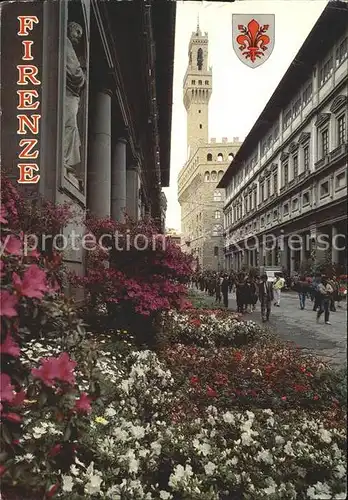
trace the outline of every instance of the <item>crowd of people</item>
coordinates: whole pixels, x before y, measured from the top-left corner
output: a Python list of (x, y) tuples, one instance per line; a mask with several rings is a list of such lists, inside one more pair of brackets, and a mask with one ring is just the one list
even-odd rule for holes
[(282, 273), (275, 273), (273, 282), (269, 280), (267, 274), (257, 275), (242, 272), (238, 273), (232, 272), (228, 273), (224, 272), (200, 271), (193, 276), (191, 287), (195, 287), (210, 296), (215, 298), (217, 304), (223, 303), (227, 309), (229, 304), (228, 293), (235, 293), (238, 313), (250, 313), (254, 311), (259, 300), (260, 304), (262, 322), (269, 321), (272, 307), (280, 307), (282, 291), (289, 287), (298, 293), (300, 309), (305, 309), (306, 300), (310, 300), (318, 322), (323, 314), (325, 324), (330, 324), (330, 312), (336, 311), (336, 302), (340, 307), (339, 283), (335, 276), (330, 279), (324, 275), (318, 274), (312, 277), (297, 276), (293, 277), (290, 284), (288, 278)]

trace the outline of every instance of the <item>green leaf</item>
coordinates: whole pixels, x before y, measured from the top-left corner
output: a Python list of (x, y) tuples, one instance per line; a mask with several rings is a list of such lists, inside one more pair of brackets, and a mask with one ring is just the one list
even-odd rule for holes
[(69, 441), (70, 438), (72, 433), (71, 425), (70, 421), (69, 424), (68, 424), (64, 434), (63, 441)]
[(13, 440), (12, 435), (10, 431), (5, 424), (2, 424), (2, 436), (4, 440), (7, 444), (11, 445), (11, 444)]
[(42, 392), (41, 393), (39, 399), (39, 404), (41, 407), (44, 406), (47, 401), (48, 397), (46, 392), (44, 391)]

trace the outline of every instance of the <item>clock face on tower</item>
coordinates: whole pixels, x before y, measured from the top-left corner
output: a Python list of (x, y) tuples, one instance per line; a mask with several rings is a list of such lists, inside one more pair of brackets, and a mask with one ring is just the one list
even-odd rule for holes
[(197, 64), (198, 70), (202, 70), (203, 60), (203, 52), (202, 48), (199, 48), (197, 52)]

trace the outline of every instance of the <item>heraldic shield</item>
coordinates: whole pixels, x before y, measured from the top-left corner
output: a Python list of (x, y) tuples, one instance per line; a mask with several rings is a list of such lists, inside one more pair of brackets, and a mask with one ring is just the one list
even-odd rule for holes
[(275, 41), (275, 14), (232, 14), (232, 37), (233, 49), (240, 60), (249, 67), (255, 68), (263, 64), (270, 56), (273, 50)]

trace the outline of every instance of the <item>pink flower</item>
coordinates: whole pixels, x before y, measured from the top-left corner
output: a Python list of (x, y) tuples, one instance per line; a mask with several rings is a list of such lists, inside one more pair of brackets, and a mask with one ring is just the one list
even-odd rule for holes
[(57, 358), (45, 358), (41, 359), (41, 367), (37, 369), (35, 368), (31, 370), (32, 375), (36, 378), (41, 379), (44, 384), (48, 386), (52, 387), (55, 379), (71, 384), (75, 384), (75, 376), (73, 372), (76, 365), (76, 362), (70, 359), (68, 353), (63, 353)]
[(5, 473), (7, 469), (4, 465), (0, 465), (0, 477)]
[(15, 393), (14, 398), (11, 400), (10, 405), (11, 406), (17, 407), (21, 405), (26, 397), (26, 393), (24, 389), (21, 389), (21, 391), (17, 393)]
[(24, 272), (22, 280), (16, 273), (13, 273), (13, 280), (16, 290), (23, 296), (31, 298), (36, 298), (41, 299), (44, 294), (48, 290), (46, 282), (46, 273), (35, 264), (33, 264)]
[(11, 379), (8, 374), (2, 373), (0, 375), (0, 397), (1, 401), (6, 401), (11, 402), (14, 398), (15, 394), (14, 393), (14, 387), (11, 383)]
[(75, 410), (78, 412), (85, 413), (89, 414), (92, 410), (92, 408), (90, 404), (91, 401), (87, 393), (83, 392), (82, 394), (81, 392), (80, 398), (76, 401), (75, 406)]
[(4, 343), (0, 345), (0, 353), (2, 354), (6, 354), (10, 355), (14, 357), (18, 357), (20, 354), (20, 350), (19, 346), (15, 343), (11, 335), (7, 333), (6, 339)]
[(10, 236), (5, 238), (3, 245), (4, 245), (4, 250), (9, 254), (18, 256), (22, 255), (23, 251), (22, 250), (22, 241), (14, 235), (10, 235)]
[(287, 398), (286, 396), (282, 396), (281, 398), (284, 402), (285, 400), (286, 402)]
[(59, 483), (56, 483), (50, 487), (46, 493), (45, 498), (52, 498), (55, 494), (59, 488)]
[(7, 213), (7, 211), (5, 207), (6, 206), (0, 205), (0, 223), (7, 224), (8, 222), (8, 220), (6, 219)]
[(9, 291), (5, 290), (1, 290), (0, 293), (0, 316), (14, 317), (18, 315), (17, 311), (16, 311), (15, 307), (18, 303), (18, 300), (16, 296), (11, 294)]

